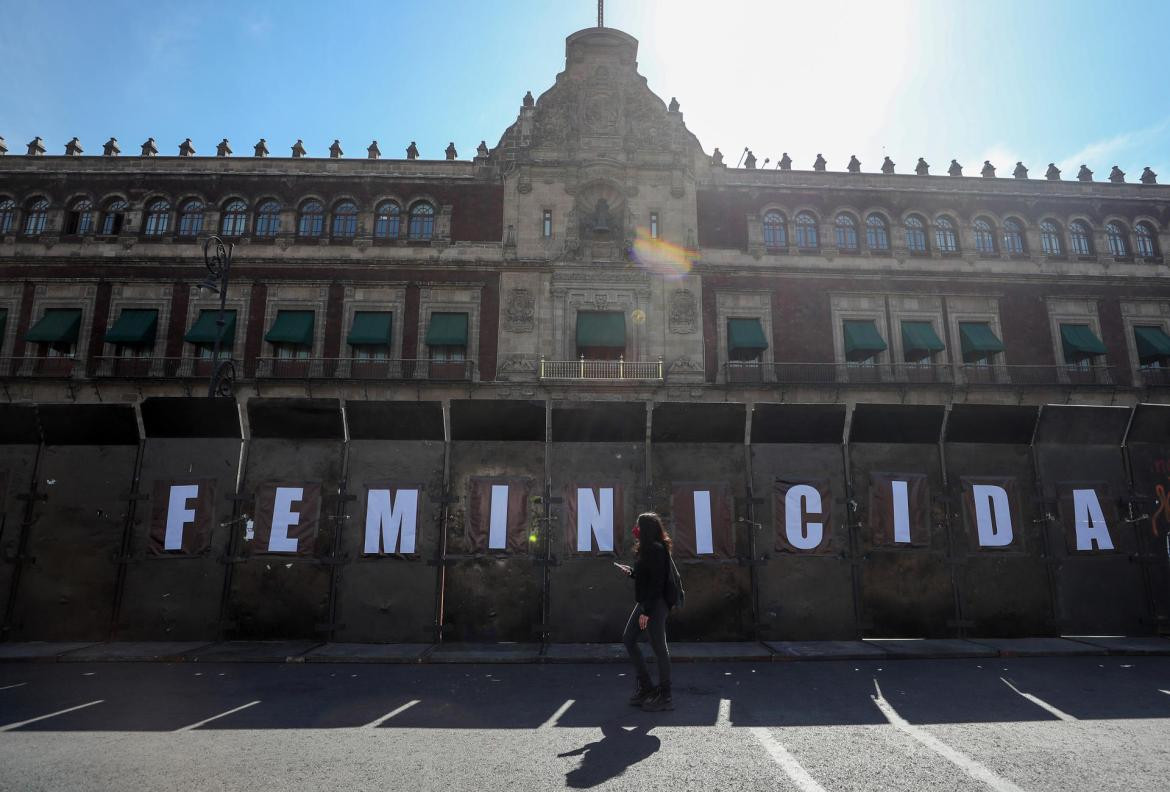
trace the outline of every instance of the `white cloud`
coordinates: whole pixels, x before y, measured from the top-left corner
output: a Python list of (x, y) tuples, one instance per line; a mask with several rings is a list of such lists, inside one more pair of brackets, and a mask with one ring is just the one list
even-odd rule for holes
[(1058, 167), (1065, 171), (1075, 171), (1083, 164), (1087, 164), (1092, 171), (1110, 167), (1123, 154), (1145, 146), (1155, 141), (1170, 128), (1170, 116), (1153, 125), (1133, 131), (1121, 133), (1109, 138), (1090, 143), (1057, 163)]

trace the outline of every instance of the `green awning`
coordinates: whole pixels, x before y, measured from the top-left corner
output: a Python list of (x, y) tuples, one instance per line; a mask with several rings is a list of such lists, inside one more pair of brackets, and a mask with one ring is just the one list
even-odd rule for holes
[(967, 361), (983, 359), (993, 354), (1004, 351), (1004, 344), (992, 331), (989, 324), (978, 322), (959, 322), (959, 331), (963, 358)]
[(347, 338), (347, 343), (356, 346), (389, 346), (391, 342), (392, 322), (392, 312), (372, 312), (360, 311), (355, 312), (352, 325)]
[(432, 313), (425, 340), (428, 346), (436, 347), (443, 346), (461, 346), (466, 347), (468, 342), (468, 315), (464, 313)]
[(769, 346), (759, 320), (752, 318), (733, 318), (728, 320), (728, 344), (729, 350), (764, 350)]
[(1170, 357), (1170, 336), (1165, 333), (1161, 327), (1151, 326), (1135, 326), (1134, 330), (1137, 349), (1140, 360), (1144, 362), (1151, 359), (1166, 358)]
[[(204, 345), (214, 345), (216, 338), (217, 329), (218, 309), (206, 309), (201, 311), (197, 320), (184, 337), (185, 341), (193, 344)], [(235, 341), (236, 310), (224, 310), (224, 325), (220, 336), (222, 344), (230, 347)]]
[(901, 325), (903, 346), (905, 352), (919, 351), (930, 352), (942, 351), (946, 346), (935, 332), (933, 325), (928, 321), (903, 321)]
[(1078, 324), (1061, 324), (1061, 338), (1066, 358), (1076, 359), (1082, 357), (1088, 357), (1106, 354), (1106, 350), (1102, 342), (1097, 338), (1088, 325)]
[(80, 329), (81, 315), (81, 309), (50, 309), (45, 311), (44, 316), (26, 333), (25, 340), (30, 342), (45, 343), (76, 343)]
[(882, 352), (888, 348), (872, 320), (847, 320), (843, 322), (844, 344), (847, 359), (864, 358), (870, 357), (875, 353)]
[(265, 340), (271, 343), (290, 344), (311, 347), (313, 343), (314, 317), (313, 311), (283, 310), (277, 312), (275, 321), (265, 336)]
[(626, 342), (625, 315), (621, 312), (582, 311), (577, 313), (576, 340), (577, 347), (625, 348)]
[(104, 336), (107, 343), (134, 345), (146, 345), (153, 344), (156, 334), (158, 315), (158, 310), (132, 309), (124, 309), (114, 324)]

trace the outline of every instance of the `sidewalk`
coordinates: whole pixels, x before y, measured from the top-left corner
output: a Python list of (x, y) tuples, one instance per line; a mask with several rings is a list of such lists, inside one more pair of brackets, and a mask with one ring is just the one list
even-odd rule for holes
[[(489, 643), (401, 644), (326, 643), (311, 641), (228, 641), (224, 642), (46, 642), (0, 643), (0, 662), (224, 662), (309, 663), (605, 663), (627, 662), (622, 644), (553, 644)], [(1159, 637), (1069, 636), (1002, 639), (869, 639), (854, 641), (787, 641), (672, 643), (671, 656), (675, 662), (731, 661), (776, 662), (846, 660), (933, 659), (1095, 656), (1114, 655), (1170, 655), (1170, 639)]]

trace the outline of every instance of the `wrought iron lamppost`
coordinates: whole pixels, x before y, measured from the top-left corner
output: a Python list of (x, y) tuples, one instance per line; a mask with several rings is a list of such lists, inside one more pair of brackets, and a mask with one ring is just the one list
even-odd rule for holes
[(204, 259), (209, 276), (198, 288), (207, 289), (219, 295), (220, 303), (216, 323), (216, 333), (213, 345), (213, 371), (209, 386), (208, 397), (224, 396), (229, 397), (233, 396), (233, 386), (236, 375), (234, 362), (230, 356), (226, 359), (221, 359), (221, 351), (223, 332), (226, 325), (226, 298), (230, 272), (231, 260), (234, 244), (224, 242), (219, 236), (211, 236), (204, 243)]

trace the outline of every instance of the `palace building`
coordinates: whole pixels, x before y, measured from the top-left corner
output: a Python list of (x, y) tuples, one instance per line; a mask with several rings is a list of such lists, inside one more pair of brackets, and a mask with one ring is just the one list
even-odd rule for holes
[[(595, 557), (628, 552), (624, 528), (641, 509), (658, 508), (686, 538), (688, 602), (677, 623), (682, 638), (1153, 632), (1166, 622), (1164, 527), (1156, 488), (1168, 484), (1170, 353), (1170, 191), (1153, 173), (1069, 174), (1011, 163), (825, 164), (735, 167), (688, 130), (679, 101), (659, 98), (637, 70), (637, 40), (603, 26), (568, 36), (565, 68), (543, 94), (523, 96), (515, 123), (469, 157), (448, 146), (445, 160), (383, 157), (377, 140), (358, 156), (265, 142), (197, 154), (190, 140), (84, 152), (76, 137), (53, 155), (39, 138), (0, 159), (0, 495), (6, 519), (0, 597), (7, 637), (326, 637), (341, 640), (613, 640), (629, 593)], [(227, 281), (209, 277), (203, 245), (214, 234), (232, 249)], [(223, 359), (233, 363), (209, 399), (210, 380)], [(289, 566), (262, 560), (296, 545)], [(295, 502), (312, 503), (313, 520), (289, 512)]]

